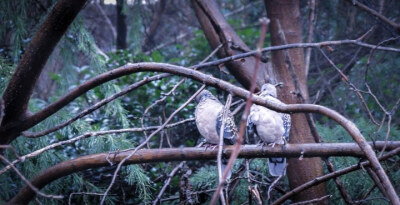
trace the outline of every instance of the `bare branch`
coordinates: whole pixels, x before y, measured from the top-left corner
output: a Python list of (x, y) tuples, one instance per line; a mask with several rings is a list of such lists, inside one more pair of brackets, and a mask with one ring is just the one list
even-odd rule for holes
[(341, 78), (347, 85), (350, 89), (356, 92), (356, 94), (360, 100), (368, 114), (374, 124), (379, 125), (379, 123), (377, 123), (370, 110), (360, 90), (352, 83), (350, 81), (348, 78), (335, 64), (325, 53), (322, 49), (319, 49), (319, 50), (329, 63), (340, 75), (343, 78)]
[[(199, 72), (189, 69), (183, 67), (160, 63), (138, 63), (134, 64), (129, 64), (102, 74), (84, 83), (79, 87), (75, 89), (69, 94), (63, 97), (63, 100), (55, 102), (43, 111), (43, 110), (30, 117), (26, 120), (14, 124), (13, 126), (20, 126), (21, 130), (38, 122), (57, 111), (59, 109), (65, 104), (71, 101), (75, 97), (100, 84), (124, 75), (136, 72), (145, 71), (150, 71), (167, 72), (188, 77), (229, 92), (243, 98), (247, 98), (250, 93), (244, 89), (234, 86), (227, 82)], [(388, 190), (393, 190), (391, 183), (379, 162), (378, 162), (375, 154), (370, 146), (366, 142), (364, 137), (354, 123), (338, 113), (330, 109), (323, 106), (307, 104), (292, 104), (288, 105), (281, 103), (276, 103), (262, 100), (259, 96), (253, 96), (251, 100), (255, 103), (276, 111), (287, 113), (304, 112), (313, 112), (322, 114), (334, 120), (344, 127), (345, 129), (359, 145), (365, 153), (367, 158), (371, 161), (373, 167), (379, 177), (385, 185)], [(244, 128), (240, 128), (244, 130), (245, 125), (240, 125)]]
[(170, 184), (171, 180), (176, 173), (183, 167), (186, 162), (184, 161), (182, 162), (172, 170), (168, 176), (167, 180), (165, 180), (165, 182), (162, 188), (156, 198), (153, 202), (152, 204), (155, 205), (157, 205), (158, 201), (161, 199), (162, 195), (165, 191), (168, 185)]
[[(234, 162), (239, 154), (241, 143), (242, 145), (246, 126), (247, 120), (252, 102), (251, 100), (254, 93), (257, 85), (255, 80), (251, 81), (251, 82), (249, 95), (247, 97), (245, 109), (242, 115), (237, 140), (235, 144), (235, 150), (230, 157), (227, 165), (222, 177), (222, 179), (218, 184), (217, 190), (214, 194), (210, 203), (214, 205), (217, 202), (218, 194), (222, 188), (222, 186), (226, 181), (229, 172), (233, 166)], [(252, 76), (252, 79), (256, 79), (258, 73), (261, 56), (261, 50), (269, 22), (267, 18), (260, 19), (261, 23), (261, 32), (258, 44), (258, 48)]]
[(386, 17), (381, 14), (381, 13), (374, 10), (363, 4), (356, 0), (346, 0), (352, 3), (353, 5), (357, 6), (367, 12), (373, 15), (382, 21), (388, 24), (394, 28), (395, 28), (398, 33), (400, 32), (400, 24), (398, 24), (392, 21)]
[[(218, 176), (218, 182), (221, 183), (225, 183), (222, 181), (224, 181), (222, 169), (222, 153), (224, 145), (224, 134), (226, 120), (228, 115), (229, 111), (232, 101), (232, 96), (230, 93), (227, 98), (226, 103), (223, 109), (222, 114), (222, 123), (219, 132), (219, 141), (217, 158)], [(227, 204), (226, 200), (228, 199), (224, 197), (224, 192), (222, 188), (219, 194), (220, 194), (221, 205), (222, 204), (223, 205)]]
[(103, 196), (103, 193), (99, 193), (87, 192), (73, 192), (75, 193), (71, 193), (69, 196), (68, 205), (71, 205), (72, 203), (72, 199), (74, 195), (92, 195), (99, 196)]
[[(255, 145), (246, 145), (242, 147), (238, 157), (243, 158), (247, 158), (288, 157), (292, 157), (296, 158), (303, 154), (304, 157), (329, 156), (334, 156), (355, 155), (361, 157), (365, 155), (355, 143), (323, 143), (319, 144), (311, 143), (307, 144), (288, 144), (284, 146), (277, 145), (274, 147), (262, 147)], [(215, 160), (217, 155), (217, 150), (204, 150), (204, 148), (170, 148), (166, 149), (155, 149), (158, 151), (143, 149), (139, 150), (132, 156), (128, 159), (124, 165), (131, 164), (136, 164), (154, 162), (182, 161), (193, 160)], [(70, 174), (87, 169), (105, 166), (109, 166), (107, 159), (109, 153), (93, 154), (62, 162), (42, 172), (32, 180), (32, 184), (38, 188), (42, 188), (49, 183), (57, 179)], [(321, 182), (342, 175), (360, 168), (360, 164), (358, 164), (351, 167), (331, 173), (313, 180), (305, 185), (297, 188), (287, 193), (284, 198), (279, 200), (283, 202), (294, 194)], [(25, 187), (8, 203), (27, 203), (32, 200), (35, 194), (29, 187)], [(379, 160), (385, 160), (395, 155), (400, 152), (400, 142), (393, 142), (388, 144), (387, 150), (395, 149)], [(112, 162), (120, 162), (132, 153), (123, 151), (116, 154)], [(234, 146), (226, 146), (224, 151), (229, 157), (234, 151)], [(377, 149), (382, 148), (385, 142), (376, 142)], [(363, 162), (361, 165), (365, 167), (369, 166), (370, 162)]]
[(164, 123), (162, 126), (161, 126), (149, 136), (148, 137), (148, 138), (137, 147), (127, 156), (119, 162), (117, 167), (114, 173), (112, 180), (104, 194), (100, 203), (101, 205), (104, 204), (105, 199), (108, 193), (111, 189), (113, 185), (114, 184), (118, 173), (125, 161), (126, 161), (130, 158), (140, 149), (145, 145), (146, 145), (148, 141), (165, 127), (172, 119), (176, 114), (190, 103), (205, 87), (205, 85), (204, 85), (193, 95), (184, 103), (176, 110), (174, 111)]
[[(316, 11), (316, 0), (309, 0), (308, 3), (309, 10), (308, 15), (308, 31), (306, 43), (311, 43), (314, 32), (314, 25), (316, 21), (315, 15)], [(305, 73), (307, 77), (308, 75), (310, 66), (311, 52), (311, 48), (307, 48), (306, 50), (305, 65)]]
[[(160, 128), (159, 126), (152, 126), (154, 127), (138, 128), (131, 128), (115, 130), (111, 130), (94, 132), (88, 132), (81, 135), (68, 140), (57, 142), (25, 155), (16, 160), (15, 160), (10, 164), (14, 165), (29, 158), (35, 157), (44, 152), (62, 145), (70, 144), (85, 138), (104, 135), (113, 134), (117, 134), (131, 132), (141, 132), (145, 131), (156, 130)], [(194, 121), (194, 118), (189, 118), (176, 123), (172, 123), (165, 126), (164, 128), (171, 128), (182, 124), (185, 123)], [(0, 175), (4, 173), (6, 171), (12, 167), (9, 165), (0, 170)], [(3, 149), (4, 148), (0, 146), (0, 148), (2, 148)]]
[[(106, 73), (104, 73), (88, 81), (77, 87), (69, 93), (65, 95), (58, 100), (32, 116), (26, 118), (23, 122), (7, 125), (0, 128), (0, 133), (15, 129), (18, 132), (23, 131), (35, 125), (50, 116), (82, 94), (97, 86), (113, 79), (136, 72), (145, 71), (156, 71), (174, 73), (174, 72), (164, 68), (155, 68), (151, 69), (150, 67), (167, 66), (174, 66), (169, 64), (149, 63), (142, 63), (146, 65), (147, 69), (140, 68), (141, 63), (136, 64), (130, 64)], [(400, 52), (400, 49), (379, 46), (363, 43), (358, 40), (342, 40), (338, 41), (328, 41), (317, 43), (299, 43), (268, 47), (261, 50), (261, 52), (267, 52), (286, 49), (297, 48), (309, 48), (307, 47), (318, 48), (330, 45), (339, 45), (352, 44), (373, 49), (383, 50), (395, 52)], [(252, 51), (244, 53), (201, 64), (189, 67), (197, 70), (198, 69), (218, 65), (230, 61), (256, 55), (258, 51)], [(134, 65), (138, 66), (136, 70), (131, 68), (124, 71), (118, 71), (117, 75), (112, 72), (127, 67), (134, 66)], [(162, 74), (158, 75), (159, 79), (170, 76), (170, 74)], [(174, 74), (183, 75), (189, 77), (188, 75), (177, 73)]]
[[(35, 133), (27, 132), (23, 132), (24, 137), (34, 138), (43, 136), (51, 133), (63, 128), (64, 127), (83, 117), (100, 108), (110, 102), (132, 91), (137, 88), (142, 86), (150, 82), (171, 76), (171, 74), (165, 73), (146, 78), (127, 87), (121, 91), (98, 102), (94, 105), (83, 111), (74, 117), (52, 128), (39, 132)], [(221, 44), (203, 60), (197, 65), (201, 65), (208, 61), (223, 45)], [(179, 85), (185, 80), (183, 79), (173, 88), (171, 92)], [(151, 106), (144, 111), (145, 114), (147, 111)], [(0, 112), (1, 110), (1, 100), (0, 102)], [(199, 69), (198, 67), (194, 69)], [(159, 101), (154, 102), (158, 103)]]
[(0, 159), (2, 160), (11, 166), (11, 167), (17, 174), (27, 185), (30, 189), (34, 191), (34, 193), (39, 195), (40, 196), (48, 198), (58, 199), (62, 199), (65, 197), (61, 195), (48, 195), (43, 193), (28, 180), (15, 166), (11, 164), (11, 162), (6, 159), (6, 158), (1, 155), (0, 154)]
[(318, 202), (321, 202), (328, 199), (329, 198), (333, 196), (331, 195), (327, 195), (316, 199), (304, 201), (290, 204), (293, 205), (297, 205), (312, 204), (316, 204), (314, 203), (318, 204)]
[[(359, 169), (362, 167), (370, 166), (372, 164), (369, 162), (364, 162), (357, 164), (325, 175), (317, 178), (302, 185), (298, 187), (297, 187), (284, 195), (274, 202), (272, 205), (276, 205), (281, 204), (288, 199), (297, 193), (298, 193), (313, 186), (317, 185), (330, 179), (336, 177), (340, 176), (345, 174)], [(397, 155), (400, 151), (400, 148), (397, 148), (383, 156), (378, 159), (382, 161), (383, 161), (388, 159), (393, 156)]]
[[(3, 98), (5, 102), (5, 114), (3, 124), (6, 124), (12, 121), (20, 118), (26, 116), (27, 106), (35, 85), (41, 73), (48, 58), (56, 45), (64, 34), (67, 29), (84, 5), (86, 4), (87, 0), (58, 0), (52, 10), (35, 35), (30, 43), (16, 69), (4, 93)], [(7, 144), (13, 140), (16, 136), (14, 135), (2, 135), (0, 139), (0, 144)]]
[(79, 119), (89, 114), (105, 105), (114, 100), (132, 91), (137, 88), (142, 86), (152, 81), (157, 80), (161, 78), (169, 76), (168, 74), (162, 74), (154, 76), (153, 76), (146, 78), (127, 87), (121, 91), (98, 102), (85, 110), (84, 110), (74, 117), (54, 127), (47, 130), (35, 133), (27, 132), (23, 132), (23, 136), (30, 138), (35, 138), (43, 136), (49, 134), (65, 127)]

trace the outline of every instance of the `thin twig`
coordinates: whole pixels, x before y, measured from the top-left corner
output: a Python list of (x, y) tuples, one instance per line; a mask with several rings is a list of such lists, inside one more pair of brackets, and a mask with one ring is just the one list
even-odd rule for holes
[(373, 15), (382, 21), (388, 24), (396, 29), (398, 33), (400, 30), (400, 24), (398, 24), (393, 21), (392, 21), (386, 17), (376, 11), (361, 3), (356, 0), (347, 0), (350, 2), (354, 5), (357, 6), (367, 12)]
[[(335, 177), (334, 180), (335, 183), (344, 201), (348, 204), (354, 204), (353, 200), (352, 200), (350, 195), (346, 189), (345, 188), (343, 184), (343, 183), (339, 177)], [(328, 159), (330, 158), (325, 158), (323, 159), (330, 173), (334, 173), (336, 171), (334, 166), (332, 162)]]
[(318, 203), (328, 199), (329, 198), (333, 196), (331, 195), (328, 195), (315, 199), (305, 201), (289, 204), (292, 205), (297, 205), (312, 204), (318, 204)]
[[(214, 192), (216, 189), (208, 189), (210, 190), (199, 191), (190, 193), (190, 195), (196, 195), (204, 193)], [(160, 202), (175, 200), (179, 199), (179, 196), (173, 196), (175, 197), (164, 198), (166, 199), (161, 199)]]
[[(316, 4), (316, 0), (309, 0), (308, 3), (309, 10), (308, 15), (308, 34), (306, 42), (311, 44), (314, 31), (314, 27), (316, 20), (315, 16)], [(307, 77), (308, 75), (310, 66), (311, 52), (311, 48), (307, 48), (306, 50), (305, 65), (305, 73)]]
[[(115, 130), (100, 131), (94, 132), (88, 132), (74, 138), (68, 140), (57, 142), (25, 155), (16, 160), (15, 160), (10, 164), (14, 165), (29, 158), (35, 157), (44, 152), (62, 145), (74, 143), (75, 142), (89, 137), (105, 135), (112, 134), (117, 134), (129, 132), (141, 132), (145, 130), (147, 131), (152, 130), (156, 130), (160, 128), (160, 126), (153, 126), (155, 127), (139, 128), (131, 128)], [(166, 125), (165, 128), (171, 128), (182, 124), (185, 123), (194, 121), (194, 118), (190, 118), (179, 122)], [(0, 170), (0, 175), (2, 174), (11, 168), (11, 166), (9, 165)]]
[(72, 203), (72, 199), (73, 195), (90, 195), (101, 196), (105, 195), (103, 193), (99, 193), (87, 192), (74, 192), (69, 195), (68, 205), (71, 205)]
[[(216, 204), (219, 193), (222, 188), (223, 183), (225, 183), (226, 179), (226, 178), (236, 159), (239, 153), (240, 149), (240, 147), (243, 141), (243, 137), (245, 130), (248, 115), (249, 115), (250, 108), (252, 104), (252, 94), (254, 93), (256, 85), (254, 80), (253, 82), (252, 80), (250, 88), (250, 92), (246, 101), (246, 104), (245, 109), (243, 113), (240, 125), (238, 137), (235, 145), (233, 146), (235, 147), (234, 151), (231, 155), (225, 170), (223, 174), (222, 183), (220, 182), (218, 185), (217, 190), (214, 194), (210, 204), (214, 205)], [(269, 20), (265, 18), (264, 18), (262, 19), (261, 20), (261, 32), (259, 41), (258, 45), (254, 71), (252, 76), (253, 78), (251, 79), (256, 79), (257, 74), (258, 72), (259, 64), (261, 56), (261, 48), (264, 42), (264, 40)]]
[[(165, 74), (154, 75), (156, 76), (147, 77), (142, 80), (131, 85), (127, 87), (121, 91), (98, 102), (96, 104), (81, 112), (77, 115), (69, 120), (66, 121), (52, 128), (47, 129), (47, 130), (35, 133), (27, 132), (23, 132), (22, 134), (26, 137), (31, 138), (35, 138), (43, 136), (49, 134), (65, 127), (77, 120), (96, 110), (110, 102), (132, 91), (137, 88), (146, 84), (150, 82), (172, 76), (172, 75), (168, 73), (163, 73)], [(195, 70), (201, 68), (205, 68), (203, 67), (196, 67), (196, 66), (200, 66), (210, 59), (223, 45), (221, 44), (209, 55), (203, 60), (198, 64), (195, 66), (189, 67)], [(0, 102), (0, 112), (1, 110), (1, 100)], [(1, 111), (0, 113), (0, 118), (1, 116)]]
[[(228, 115), (232, 100), (232, 96), (233, 95), (229, 94), (225, 105), (223, 109), (221, 127), (219, 131), (219, 143), (218, 150), (217, 161), (218, 169), (219, 183), (222, 183), (223, 179), (222, 172), (222, 154), (224, 143), (224, 133), (226, 120)], [(226, 198), (224, 196), (223, 189), (221, 189), (220, 194), (221, 203), (224, 205), (227, 203), (226, 200)]]
[(25, 132), (21, 133), (26, 137), (31, 138), (35, 138), (43, 136), (49, 134), (65, 127), (79, 119), (98, 109), (103, 106), (112, 101), (122, 96), (143, 85), (155, 80), (170, 76), (169, 74), (162, 74), (158, 75), (146, 78), (127, 87), (121, 91), (102, 100), (93, 105), (87, 109), (84, 110), (74, 117), (56, 126), (51, 128), (44, 131), (38, 132), (37, 133)]
[[(370, 52), (368, 58), (365, 71), (364, 74), (364, 81), (367, 82), (367, 76), (370, 65), (371, 59), (373, 54), (376, 49), (374, 47)], [(400, 36), (396, 36), (398, 37), (392, 37), (388, 39), (382, 41), (376, 45), (376, 47), (380, 46), (388, 42), (396, 40), (400, 38)]]
[(59, 195), (51, 195), (45, 194), (42, 192), (37, 188), (33, 185), (32, 184), (21, 172), (8, 160), (2, 155), (0, 155), (0, 159), (2, 160), (12, 168), (22, 180), (23, 181), (37, 194), (40, 196), (48, 198), (57, 199), (63, 199), (64, 197), (65, 196)]
[[(165, 94), (164, 95), (163, 97), (157, 100), (145, 109), (140, 121), (143, 128), (144, 126), (144, 119), (149, 110), (154, 107), (158, 104), (165, 101), (169, 95), (173, 94), (178, 87), (185, 81), (185, 79), (181, 79), (178, 83), (176, 83), (170, 91)], [(224, 45), (222, 44), (221, 44), (215, 48), (206, 58), (201, 61), (198, 65), (200, 65), (206, 62), (217, 53), (219, 49)], [(147, 139), (148, 137), (147, 133), (148, 132), (144, 131), (145, 138)], [(147, 142), (147, 147), (150, 148), (150, 146)], [(196, 68), (193, 69), (196, 70)]]
[(268, 200), (271, 200), (270, 194), (273, 188), (277, 183), (283, 176), (282, 174), (278, 176), (270, 185), (268, 189), (267, 196), (268, 196)]
[[(315, 186), (328, 180), (332, 178), (340, 176), (359, 169), (362, 167), (370, 166), (371, 163), (368, 161), (364, 161), (366, 162), (359, 163), (343, 169), (327, 174), (323, 176), (318, 177), (295, 188), (288, 192), (272, 203), (272, 205), (276, 205), (281, 204), (288, 199), (294, 195), (313, 186)], [(397, 155), (400, 151), (400, 148), (396, 148), (385, 155), (381, 157), (377, 158), (381, 161), (386, 160), (393, 156)]]
[(342, 78), (341, 79), (349, 86), (351, 90), (355, 91), (358, 97), (361, 101), (364, 107), (369, 115), (371, 119), (374, 124), (378, 125), (380, 123), (377, 123), (370, 110), (360, 90), (352, 83), (350, 81), (348, 78), (336, 65), (325, 53), (322, 49), (319, 49), (319, 50), (333, 68), (340, 74)]
[[(29, 117), (21, 123), (25, 125), (20, 127), (26, 129), (40, 122), (60, 109), (68, 103), (73, 100), (77, 97), (82, 93), (87, 91), (87, 89), (91, 89), (92, 87), (81, 89), (82, 86), (88, 86), (84, 84), (79, 86), (42, 110)], [(327, 41), (316, 43), (299, 43), (276, 46), (268, 47), (262, 49), (261, 52), (267, 52), (286, 49), (297, 48), (319, 48), (324, 46), (352, 44), (357, 45), (368, 48), (388, 51), (400, 53), (400, 49), (378, 46), (361, 42), (361, 41), (357, 39), (355, 40), (349, 40)], [(189, 67), (192, 69), (199, 69), (222, 64), (226, 62), (251, 56), (257, 55), (260, 52), (257, 50), (227, 57), (217, 60)], [(148, 82), (168, 77), (173, 75), (169, 74), (162, 74), (150, 77), (148, 80)], [(43, 134), (25, 133), (29, 136), (35, 137), (36, 136), (43, 136)], [(9, 129), (8, 125), (3, 127), (4, 130)], [(57, 129), (50, 131), (49, 130), (47, 134), (59, 129), (58, 127)], [(61, 126), (62, 128), (68, 124)], [(97, 83), (92, 86), (98, 85)], [(79, 119), (80, 117), (76, 118)]]
[(156, 205), (161, 198), (163, 193), (164, 193), (166, 189), (170, 183), (174, 175), (184, 166), (186, 162), (184, 161), (182, 162), (172, 170), (168, 176), (167, 180), (165, 180), (165, 182), (162, 188), (156, 198), (153, 202), (153, 203), (151, 204)]

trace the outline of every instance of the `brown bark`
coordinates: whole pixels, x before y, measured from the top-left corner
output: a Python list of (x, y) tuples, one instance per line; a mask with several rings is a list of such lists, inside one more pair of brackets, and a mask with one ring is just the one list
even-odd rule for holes
[[(287, 51), (287, 56), (284, 51), (278, 51), (272, 52), (272, 62), (274, 74), (276, 77), (276, 82), (283, 82), (284, 84), (278, 92), (279, 99), (288, 104), (301, 103), (308, 100), (308, 94), (303, 49), (292, 49)], [(299, 1), (295, 0), (288, 1), (274, 0), (265, 0), (267, 14), (270, 19), (271, 44), (274, 46), (289, 43), (298, 43), (302, 41), (302, 35), (300, 21)], [(323, 175), (323, 168), (321, 158), (311, 158), (302, 160), (292, 159), (288, 159), (288, 174), (290, 186), (292, 189), (320, 176)], [(290, 143), (310, 143), (315, 142), (313, 137), (305, 114), (292, 114), (292, 122)], [(326, 195), (325, 185), (321, 184), (296, 195), (295, 201), (304, 201), (322, 197)], [(295, 94), (300, 91), (301, 98)]]
[[(251, 93), (244, 89), (233, 85), (227, 82), (197, 71), (174, 65), (159, 63), (137, 63), (135, 64), (129, 64), (102, 74), (88, 81), (76, 88), (56, 102), (22, 122), (13, 124), (13, 126), (17, 127), (20, 129), (26, 129), (27, 126), (31, 126), (51, 115), (55, 112), (74, 99), (84, 93), (98, 85), (125, 75), (137, 72), (151, 71), (160, 72), (168, 72), (172, 74), (188, 77), (203, 83), (229, 92), (241, 98), (245, 98)], [(349, 120), (338, 113), (330, 109), (323, 106), (310, 104), (286, 104), (267, 101), (256, 95), (254, 95), (251, 100), (255, 103), (280, 112), (290, 113), (309, 112), (319, 113), (332, 119), (342, 126), (350, 135), (363, 151), (370, 162), (373, 169), (376, 173), (379, 179), (376, 183), (382, 183), (388, 193), (392, 202), (400, 204), (399, 199), (394, 190), (393, 186), (381, 165), (377, 159), (375, 153), (371, 147), (366, 141), (364, 137), (354, 123)]]
[[(255, 145), (248, 145), (242, 146), (239, 158), (264, 158), (274, 156), (278, 157), (282, 156), (293, 157), (297, 158), (302, 155), (303, 157), (324, 156), (356, 156), (360, 157), (364, 156), (363, 152), (356, 143), (321, 143), (319, 144), (312, 143), (308, 144), (288, 144), (284, 146), (278, 145), (274, 147), (262, 147)], [(62, 162), (44, 171), (32, 180), (32, 184), (36, 187), (40, 189), (55, 180), (73, 173), (85, 170), (91, 168), (110, 166), (109, 162), (110, 160), (115, 164), (119, 162), (132, 152), (122, 152), (116, 155), (108, 153), (95, 154), (81, 157), (74, 159)], [(192, 160), (214, 160), (217, 156), (218, 149), (190, 148), (170, 148), (168, 149), (144, 149), (140, 150), (133, 156), (127, 160), (125, 165), (130, 164), (135, 164), (155, 162), (183, 161)], [(36, 194), (28, 187), (24, 187), (12, 200), (7, 203), (12, 204), (27, 204)], [(400, 147), (400, 142), (388, 142), (387, 151)], [(233, 150), (234, 146), (226, 146), (224, 153), (228, 158)], [(381, 149), (386, 142), (375, 142), (376, 149)]]
[[(197, 17), (202, 27), (202, 29), (212, 49), (214, 49), (223, 43), (223, 47), (217, 52), (217, 55), (220, 59), (226, 57), (245, 52), (246, 51), (250, 51), (249, 47), (243, 42), (226, 20), (222, 14), (216, 2), (208, 0), (192, 0), (192, 4)], [(228, 62), (225, 64), (230, 72), (237, 80), (241, 84), (249, 90), (252, 80), (253, 82), (252, 75), (254, 73), (256, 57), (249, 57), (249, 58)], [(264, 83), (269, 81), (269, 76), (267, 75), (265, 63), (260, 62), (260, 68), (257, 75), (256, 84), (257, 91)]]
[[(58, 42), (66, 31), (69, 26), (82, 8), (86, 2), (86, 0), (59, 0), (50, 13), (33, 38), (21, 59), (4, 93), (3, 97), (5, 104), (5, 116), (1, 126), (3, 126), (13, 121), (18, 121), (26, 117), (28, 103), (34, 88), (47, 60)], [(0, 144), (9, 144), (19, 133), (10, 132), (8, 133), (0, 133)]]

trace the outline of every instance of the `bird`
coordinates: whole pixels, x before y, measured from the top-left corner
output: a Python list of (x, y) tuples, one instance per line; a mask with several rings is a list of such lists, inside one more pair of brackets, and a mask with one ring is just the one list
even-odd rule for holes
[[(202, 90), (196, 97), (197, 105), (195, 109), (195, 122), (200, 134), (205, 138), (206, 142), (214, 146), (218, 145), (220, 140), (220, 131), (222, 124), (222, 120), (223, 116), (224, 106), (211, 92), (207, 90)], [(234, 145), (236, 142), (238, 133), (236, 125), (233, 116), (228, 109), (227, 114), (223, 132), (223, 139), (224, 145)], [(224, 171), (228, 160), (224, 159), (222, 165), (222, 173)], [(229, 179), (231, 175), (229, 172), (227, 179)]]
[[(289, 136), (291, 125), (291, 115), (284, 113), (280, 113), (275, 111), (259, 105), (253, 104), (250, 110), (249, 117), (248, 115), (246, 130), (248, 138), (254, 136), (254, 134), (259, 137), (261, 141), (265, 144), (274, 146), (276, 144), (286, 144), (289, 140)], [(268, 159), (268, 163), (269, 171), (272, 176), (280, 176), (286, 174), (286, 158), (282, 157), (272, 157)], [(259, 96), (266, 100), (271, 101), (277, 103), (283, 103), (277, 99), (277, 93), (276, 86), (268, 83), (262, 86)]]

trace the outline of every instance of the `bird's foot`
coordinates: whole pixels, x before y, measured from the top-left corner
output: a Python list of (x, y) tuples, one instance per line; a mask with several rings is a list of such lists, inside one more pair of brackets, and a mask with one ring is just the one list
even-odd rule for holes
[(258, 147), (264, 146), (266, 144), (264, 142), (260, 141), (256, 144)]
[(286, 138), (284, 136), (283, 139), (283, 145), (289, 144), (288, 143), (288, 142)]
[(218, 145), (206, 143), (204, 146), (206, 151), (208, 149), (215, 150)]

